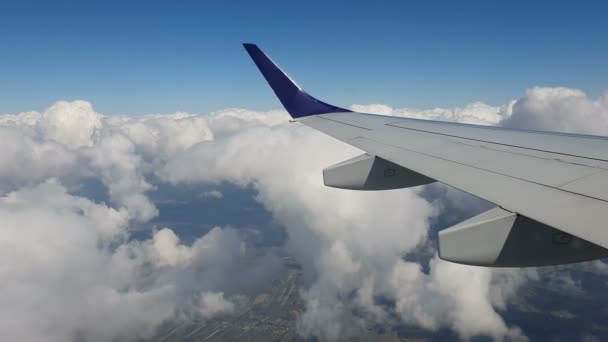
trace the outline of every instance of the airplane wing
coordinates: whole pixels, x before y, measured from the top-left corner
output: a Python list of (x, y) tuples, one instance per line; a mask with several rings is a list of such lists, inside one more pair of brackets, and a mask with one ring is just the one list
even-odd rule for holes
[(497, 207), (439, 233), (439, 255), (443, 259), (464, 264), (499, 267), (518, 267), (551, 265), (589, 260), (608, 256), (608, 142), (608, 138), (604, 137), (512, 129), (358, 113), (322, 102), (309, 95), (300, 87), (254, 44), (243, 45), (285, 108), (295, 120), (364, 151), (363, 155), (326, 168), (323, 172), (325, 185), (356, 190), (379, 190), (411, 187), (438, 181), (494, 203)]

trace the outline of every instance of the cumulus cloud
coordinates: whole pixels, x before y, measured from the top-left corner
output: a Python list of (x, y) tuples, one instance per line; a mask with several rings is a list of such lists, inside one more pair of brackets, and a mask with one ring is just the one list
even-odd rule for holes
[(213, 191), (206, 191), (200, 194), (202, 195), (199, 195), (203, 198), (222, 199), (224, 196), (222, 192), (215, 190), (211, 190)]
[(462, 108), (458, 107), (454, 108), (436, 108), (423, 110), (410, 108), (395, 108), (382, 104), (358, 105), (352, 105), (351, 109), (358, 112), (390, 115), (420, 119), (448, 121), (484, 125), (494, 125), (501, 121), (504, 114), (508, 112), (509, 104), (502, 107), (497, 107), (486, 104), (482, 102), (474, 102)]
[[(116, 339), (130, 340), (152, 336), (158, 324), (174, 316), (182, 299), (198, 295), (197, 290), (180, 292), (180, 284), (174, 274), (192, 268), (207, 270), (213, 269), (211, 262), (228, 262), (241, 254), (242, 250), (228, 249), (243, 243), (234, 232), (217, 228), (188, 246), (181, 244), (170, 229), (161, 229), (149, 240), (126, 242), (129, 216), (125, 209), (119, 210), (72, 195), (56, 180), (49, 180), (34, 187), (26, 187), (0, 197), (1, 230), (0, 243), (0, 258), (3, 262), (0, 268), (0, 300), (3, 304), (1, 314), (0, 334), (7, 339), (25, 341), (59, 341), (82, 340), (106, 341)], [(207, 317), (220, 310), (216, 308), (201, 315)], [(231, 305), (222, 295), (223, 304), (227, 309)], [(204, 296), (213, 296), (215, 292), (207, 291)]]
[(525, 96), (513, 102), (506, 112), (504, 120), (500, 124), (506, 127), (546, 130), (601, 135), (608, 135), (608, 94), (604, 94), (597, 99), (592, 99), (580, 90), (560, 87), (556, 88), (536, 87), (527, 91)]
[[(3, 185), (0, 189), (0, 242), (1, 316), (0, 334), (8, 339), (25, 341), (128, 340), (152, 337), (160, 323), (186, 314), (204, 319), (233, 312), (236, 308), (232, 298), (240, 289), (231, 280), (238, 274), (244, 286), (261, 266), (245, 269), (240, 260), (246, 252), (245, 242), (236, 230), (216, 228), (186, 246), (171, 228), (163, 228), (153, 233), (150, 239), (131, 240), (129, 231), (134, 222), (145, 222), (157, 214), (157, 210), (146, 194), (153, 187), (145, 177), (155, 163), (200, 141), (210, 139), (210, 131), (195, 126), (206, 118), (189, 115), (154, 115), (143, 117), (107, 118), (95, 112), (89, 103), (82, 101), (56, 103), (42, 113), (34, 112), (0, 116), (0, 132), (5, 153), (1, 155), (0, 174)], [(75, 196), (79, 184), (91, 178), (97, 179), (107, 188), (109, 203), (96, 202), (83, 194)], [(145, 126), (142, 131), (153, 132), (153, 137), (137, 140), (133, 127), (139, 122)], [(185, 134), (172, 145), (165, 143), (179, 131)], [(196, 127), (189, 131), (178, 127), (191, 125)], [(117, 120), (127, 124), (119, 126)]]
[[(212, 183), (226, 181), (244, 185), (253, 185), (258, 191), (260, 200), (288, 230), (290, 249), (312, 274), (310, 284), (300, 291), (308, 306), (298, 325), (302, 335), (313, 335), (330, 341), (348, 333), (349, 324), (357, 320), (351, 311), (362, 309), (376, 317), (383, 317), (382, 311), (374, 301), (374, 296), (387, 296), (394, 299), (401, 317), (405, 320), (432, 329), (448, 326), (465, 339), (480, 334), (496, 338), (525, 339), (518, 327), (508, 327), (499, 314), (516, 294), (518, 288), (529, 279), (538, 279), (533, 271), (511, 272), (465, 267), (447, 263), (435, 258), (431, 262), (431, 273), (424, 273), (420, 265), (402, 262), (400, 257), (425, 242), (429, 223), (440, 212), (463, 219), (490, 207), (488, 203), (441, 186), (421, 194), (413, 190), (363, 194), (325, 188), (321, 186), (319, 169), (353, 155), (358, 152), (316, 132), (283, 125), (264, 126), (236, 132), (214, 142), (197, 145), (172, 159), (158, 174), (173, 183)], [(528, 114), (520, 112), (532, 91), (527, 96), (498, 107), (480, 103), (473, 103), (463, 108), (422, 110), (392, 108), (386, 105), (352, 106), (353, 110), (419, 118), (493, 125), (518, 126), (507, 122), (515, 115), (552, 115), (551, 106), (546, 106), (546, 111)], [(192, 160), (196, 161), (189, 170), (180, 166)], [(448, 195), (440, 201), (433, 193)], [(473, 321), (469, 318), (481, 316), (485, 319)], [(558, 103), (564, 99), (558, 96), (552, 99)], [(598, 110), (592, 120), (599, 120)]]
[(17, 126), (10, 123), (0, 127), (0, 135), (2, 139), (2, 153), (0, 153), (0, 192), (2, 193), (19, 188), (26, 185), (32, 185), (53, 177), (67, 176), (75, 172), (80, 158), (61, 144), (50, 141), (40, 140), (27, 125)]
[(208, 318), (213, 317), (222, 314), (226, 314), (234, 312), (234, 303), (229, 301), (224, 298), (224, 293), (221, 292), (217, 293), (207, 291), (202, 293), (199, 302), (200, 312), (203, 318)]
[(59, 101), (44, 111), (38, 124), (44, 135), (48, 138), (63, 144), (69, 148), (77, 148), (85, 146), (91, 146), (93, 143), (93, 137), (101, 125), (101, 115), (95, 112), (89, 102), (83, 101), (75, 101), (71, 102), (63, 101)]
[(213, 140), (213, 135), (207, 118), (184, 113), (176, 113), (165, 115), (155, 114), (133, 117), (126, 116), (118, 117), (106, 117), (105, 122), (108, 131), (125, 136), (131, 141), (137, 150), (138, 154), (142, 156), (147, 162), (154, 164), (164, 161), (171, 156), (192, 146), (202, 141)]
[[(482, 334), (498, 338), (520, 336), (519, 329), (507, 326), (495, 310), (498, 306), (490, 293), (493, 276), (492, 271), (479, 268), (463, 268), (435, 260), (432, 274), (426, 274), (419, 264), (402, 262), (402, 256), (426, 242), (430, 220), (438, 214), (438, 207), (421, 197), (420, 189), (374, 192), (353, 192), (323, 187), (321, 177), (322, 168), (360, 153), (354, 149), (312, 130), (291, 124), (274, 126), (261, 125), (209, 142), (204, 142), (174, 157), (157, 174), (171, 183), (203, 184), (227, 182), (254, 187), (258, 193), (258, 199), (287, 229), (289, 250), (304, 267), (307, 284), (300, 290), (307, 309), (297, 323), (302, 336), (316, 336), (324, 340), (335, 340), (342, 336), (355, 333), (353, 322), (363, 323), (360, 317), (353, 317), (353, 311), (364, 312), (368, 321), (382, 320), (388, 313), (373, 298), (381, 297), (393, 299), (403, 320), (431, 329), (450, 327), (464, 338)], [(458, 280), (447, 281), (446, 273)], [(471, 320), (482, 314), (485, 320)], [(503, 304), (509, 298), (505, 292)], [(511, 283), (515, 288), (521, 283)]]
[[(491, 269), (483, 269), (446, 262), (435, 257), (431, 262), (429, 275), (422, 273), (419, 264), (399, 261), (394, 268), (390, 281), (393, 291), (397, 294), (396, 311), (407, 321), (426, 328), (434, 330), (447, 326), (455, 330), (462, 339), (467, 339), (480, 334), (491, 336), (497, 339), (526, 340), (519, 328), (508, 328), (494, 307), (500, 307), (503, 303), (496, 305), (496, 301), (503, 301), (502, 292), (491, 291), (493, 287), (506, 287), (503, 283), (493, 282), (493, 278), (497, 277)], [(506, 277), (503, 270), (502, 277), (508, 279), (514, 276), (521, 281), (525, 280), (515, 272)], [(508, 289), (515, 289), (519, 284), (509, 284)]]
[[(285, 249), (303, 266), (304, 278), (299, 291), (306, 308), (296, 322), (300, 334), (331, 341), (355, 333), (368, 324), (392, 319), (434, 330), (449, 328), (464, 340), (481, 334), (497, 339), (525, 340), (525, 332), (506, 323), (501, 314), (526, 282), (543, 276), (534, 271), (494, 270), (450, 264), (432, 256), (423, 264), (403, 257), (429, 244), (429, 228), (438, 221), (454, 222), (488, 208), (489, 204), (443, 186), (379, 192), (354, 192), (323, 187), (321, 169), (361, 152), (299, 124), (288, 124), (284, 111), (256, 112), (238, 108), (202, 115), (184, 113), (110, 117), (97, 113), (88, 101), (60, 102), (43, 111), (0, 116), (0, 135), (4, 144), (0, 161), (0, 261), (0, 302), (0, 335), (24, 341), (114, 340), (150, 337), (161, 322), (186, 314), (204, 319), (238, 312), (240, 293), (244, 285), (233, 282), (235, 274), (249, 282), (263, 271), (243, 266), (239, 259), (246, 257), (247, 243), (236, 229), (217, 227), (187, 245), (170, 226), (155, 230), (148, 239), (132, 239), (131, 228), (151, 219), (159, 212), (148, 195), (158, 181), (195, 186), (227, 182), (256, 190), (257, 199), (288, 232)], [(379, 105), (352, 105), (354, 110), (418, 118), (541, 129), (551, 129), (606, 134), (607, 96), (591, 99), (579, 90), (560, 88), (532, 88), (523, 97), (498, 107), (476, 102), (461, 108), (420, 110)], [(107, 200), (92, 199), (77, 190), (88, 179), (97, 179), (107, 192)], [(209, 198), (222, 198), (221, 191), (203, 191), (195, 192)], [(589, 265), (598, 273), (605, 273), (604, 263)]]

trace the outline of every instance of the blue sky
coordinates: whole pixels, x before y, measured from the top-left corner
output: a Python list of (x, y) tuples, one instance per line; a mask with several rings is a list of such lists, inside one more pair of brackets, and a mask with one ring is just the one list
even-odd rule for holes
[(0, 113), (40, 110), (58, 100), (86, 99), (92, 102), (97, 110), (106, 114), (131, 114), (184, 111), (198, 113), (233, 107), (267, 110), (281, 107), (241, 46), (242, 42), (256, 42), (311, 94), (336, 105), (383, 103), (398, 107), (461, 106), (476, 100), (498, 105), (522, 95), (527, 88), (534, 86), (565, 86), (581, 89), (595, 97), (608, 88), (608, 23), (606, 2), (532, 2), (525, 1), (435, 2), (380, 1), (376, 2), (303, 2), (165, 1), (43, 2), (19, 1), (0, 5)]

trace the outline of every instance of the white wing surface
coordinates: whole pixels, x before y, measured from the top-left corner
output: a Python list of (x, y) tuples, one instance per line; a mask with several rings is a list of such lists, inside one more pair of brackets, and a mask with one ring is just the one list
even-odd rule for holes
[(255, 45), (245, 44), (246, 49), (285, 107), (295, 120), (367, 152), (362, 156), (339, 164), (324, 170), (325, 185), (348, 189), (375, 190), (402, 188), (438, 181), (494, 203), (499, 207), (440, 232), (439, 241), (440, 256), (444, 259), (467, 264), (487, 266), (539, 266), (582, 261), (608, 256), (608, 231), (605, 226), (608, 218), (608, 139), (603, 137), (522, 130), (412, 119), (352, 112), (317, 100), (306, 93), (298, 86)]

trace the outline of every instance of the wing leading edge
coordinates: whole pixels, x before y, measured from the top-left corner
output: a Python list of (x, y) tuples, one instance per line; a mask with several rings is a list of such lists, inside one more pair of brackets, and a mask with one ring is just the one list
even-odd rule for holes
[(608, 214), (608, 167), (608, 139), (601, 137), (517, 130), (357, 113), (319, 101), (306, 93), (265, 54), (254, 44), (244, 44), (246, 49), (290, 115), (302, 123), (365, 151), (364, 155), (327, 168), (324, 172), (325, 185), (343, 188), (362, 190), (376, 190), (402, 188), (438, 181), (492, 202), (499, 207), (443, 231), (439, 234), (439, 255), (444, 259), (465, 264), (500, 267), (540, 266), (584, 261), (608, 256), (608, 232), (604, 227)]

